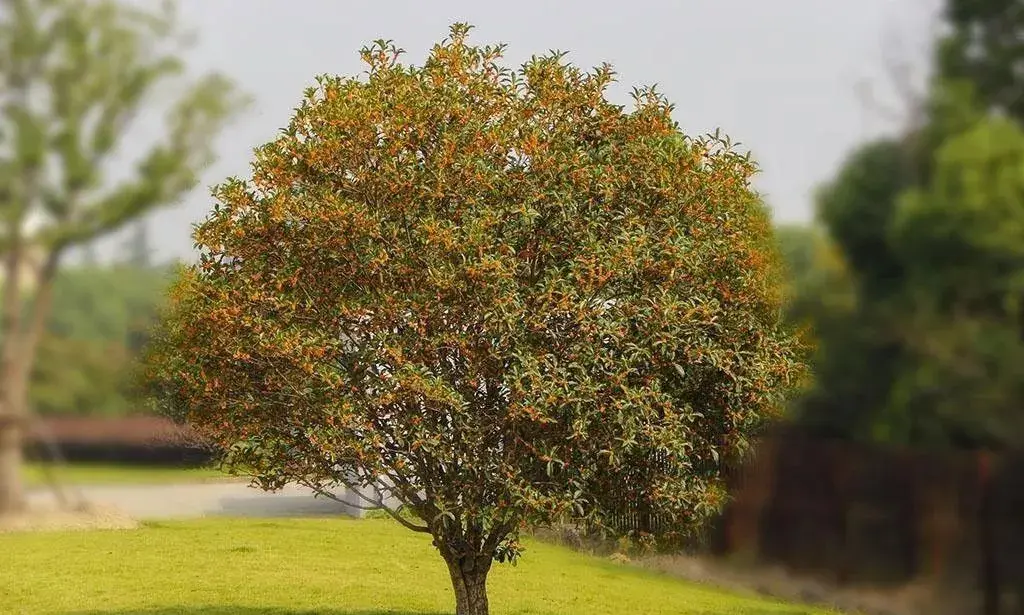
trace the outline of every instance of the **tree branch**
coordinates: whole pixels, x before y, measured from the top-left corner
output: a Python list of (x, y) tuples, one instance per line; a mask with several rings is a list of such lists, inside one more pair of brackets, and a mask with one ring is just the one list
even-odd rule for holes
[(429, 528), (411, 523), (406, 519), (402, 517), (395, 511), (385, 505), (382, 499), (374, 499), (367, 496), (360, 491), (360, 488), (355, 486), (348, 481), (341, 479), (338, 481), (353, 492), (361, 499), (371, 504), (373, 507), (362, 508), (339, 499), (333, 494), (325, 490), (321, 487), (313, 484), (307, 481), (300, 481), (300, 484), (309, 488), (318, 494), (343, 504), (349, 505), (362, 510), (385, 510), (390, 516), (410, 530), (421, 533), (430, 533)]
[(32, 317), (26, 329), (22, 331), (16, 347), (19, 354), (19, 362), (23, 367), (20, 376), (27, 379), (34, 361), (36, 350), (50, 312), (50, 305), (52, 301), (52, 290), (54, 279), (62, 252), (61, 248), (55, 248), (50, 250), (38, 273), (36, 281), (36, 294), (32, 306)]

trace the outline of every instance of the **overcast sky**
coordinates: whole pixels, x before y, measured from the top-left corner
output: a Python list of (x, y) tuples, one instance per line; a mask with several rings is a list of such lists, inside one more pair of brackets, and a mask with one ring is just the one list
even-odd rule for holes
[(466, 21), (476, 26), (472, 39), (479, 43), (508, 43), (507, 60), (517, 65), (533, 54), (555, 49), (570, 51), (570, 61), (588, 68), (606, 61), (614, 64), (620, 80), (611, 96), (624, 104), (631, 86), (655, 83), (676, 105), (676, 118), (687, 133), (705, 133), (718, 127), (751, 151), (763, 170), (756, 182), (780, 221), (810, 220), (812, 189), (830, 176), (851, 146), (892, 126), (857, 98), (857, 83), (871, 82), (885, 99), (894, 101), (884, 71), (887, 53), (911, 58), (923, 74), (928, 41), (935, 29), (936, 0), (546, 0), (487, 1), (475, 0), (394, 0), (380, 3), (328, 0), (180, 0), (183, 21), (195, 29), (200, 39), (189, 59), (194, 70), (218, 70), (232, 76), (255, 100), (254, 106), (223, 134), (218, 146), (219, 160), (207, 173), (201, 186), (180, 205), (153, 215), (150, 228), (160, 257), (192, 255), (191, 228), (211, 207), (207, 188), (228, 176), (247, 174), (252, 148), (272, 138), (286, 122), (317, 73), (356, 74), (363, 70), (357, 50), (376, 38), (392, 39), (408, 52), (407, 59), (420, 64), (432, 44), (444, 37), (451, 22)]

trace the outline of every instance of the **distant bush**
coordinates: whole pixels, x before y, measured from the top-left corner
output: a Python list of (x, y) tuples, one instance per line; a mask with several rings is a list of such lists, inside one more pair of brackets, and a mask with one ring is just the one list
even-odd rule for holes
[(169, 269), (121, 265), (110, 267), (91, 266), (66, 269), (58, 275), (53, 288), (53, 309), (38, 351), (38, 357), (30, 385), (30, 401), (35, 411), (44, 416), (122, 416), (138, 412), (143, 407), (133, 388), (132, 367), (147, 340), (167, 288)]

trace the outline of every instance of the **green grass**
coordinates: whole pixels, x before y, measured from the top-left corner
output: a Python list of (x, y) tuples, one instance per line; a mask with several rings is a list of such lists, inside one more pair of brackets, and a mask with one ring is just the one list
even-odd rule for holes
[[(59, 480), (73, 484), (90, 485), (160, 484), (191, 483), (233, 478), (215, 468), (183, 468), (152, 466), (139, 466), (108, 464), (75, 463), (55, 466), (54, 471)], [(24, 479), (29, 486), (41, 486), (47, 484), (43, 466), (36, 463), (28, 463), (24, 469)]]
[[(453, 598), (445, 568), (427, 539), (387, 520), (206, 520), (189, 522), (151, 523), (138, 530), (0, 534), (0, 588), (4, 614), (26, 615), (440, 615), (454, 612)], [(529, 540), (520, 566), (496, 565), (489, 583), (493, 615), (821, 615), (827, 611), (753, 598), (741, 597)]]

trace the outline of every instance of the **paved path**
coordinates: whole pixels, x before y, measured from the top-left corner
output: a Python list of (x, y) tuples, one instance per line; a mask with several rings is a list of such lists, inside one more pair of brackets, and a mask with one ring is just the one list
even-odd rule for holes
[[(314, 496), (311, 490), (291, 485), (279, 492), (267, 493), (240, 482), (219, 482), (215, 483), (139, 486), (79, 486), (69, 488), (69, 495), (80, 494), (90, 504), (114, 508), (136, 519), (154, 519), (191, 518), (210, 516), (265, 517), (328, 516), (337, 515), (359, 516), (359, 509), (325, 498)], [(55, 502), (55, 495), (50, 490), (35, 490), (29, 496), (30, 502), (39, 504)]]

